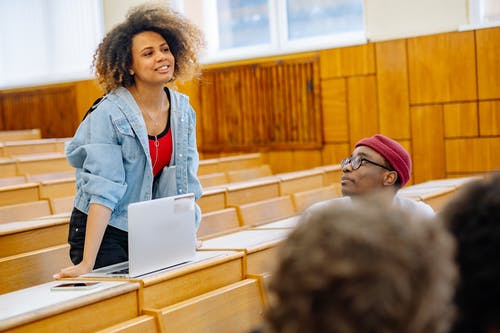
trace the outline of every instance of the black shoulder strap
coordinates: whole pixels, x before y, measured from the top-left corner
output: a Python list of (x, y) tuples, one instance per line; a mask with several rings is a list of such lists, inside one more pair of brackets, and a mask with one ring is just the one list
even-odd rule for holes
[(104, 97), (105, 96), (101, 96), (101, 97), (95, 100), (92, 105), (87, 111), (82, 119), (82, 121), (85, 120), (85, 119), (89, 114), (95, 110), (100, 102)]

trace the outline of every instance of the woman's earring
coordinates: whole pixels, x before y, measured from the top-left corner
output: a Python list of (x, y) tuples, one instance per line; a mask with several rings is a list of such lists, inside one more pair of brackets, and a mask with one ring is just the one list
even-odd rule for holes
[(133, 70), (129, 70), (130, 75), (134, 75), (135, 74)]

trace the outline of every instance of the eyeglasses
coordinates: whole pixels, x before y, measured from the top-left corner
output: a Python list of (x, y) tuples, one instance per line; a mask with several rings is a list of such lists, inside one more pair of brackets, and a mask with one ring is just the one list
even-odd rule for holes
[(357, 156), (353, 158), (345, 158), (341, 161), (341, 165), (342, 169), (346, 167), (349, 163), (354, 171), (360, 168), (364, 161), (369, 163), (380, 167), (389, 171), (395, 171), (385, 166), (372, 161), (365, 158), (363, 157)]

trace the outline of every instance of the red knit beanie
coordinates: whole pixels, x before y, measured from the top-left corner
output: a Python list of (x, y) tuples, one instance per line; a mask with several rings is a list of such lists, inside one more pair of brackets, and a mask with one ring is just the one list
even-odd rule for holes
[(401, 183), (402, 188), (408, 181), (410, 177), (412, 164), (411, 163), (411, 159), (407, 151), (397, 142), (381, 134), (377, 134), (371, 137), (362, 139), (356, 143), (355, 147), (362, 146), (370, 147), (384, 157), (384, 158), (397, 173)]

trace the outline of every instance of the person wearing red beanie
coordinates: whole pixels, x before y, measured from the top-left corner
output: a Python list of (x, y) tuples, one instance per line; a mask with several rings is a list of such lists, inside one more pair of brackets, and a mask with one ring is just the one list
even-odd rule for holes
[(341, 187), (344, 197), (335, 199), (331, 199), (339, 203), (345, 202), (350, 203), (352, 199), (362, 198), (368, 195), (376, 194), (380, 199), (382, 203), (398, 208), (409, 210), (427, 217), (433, 217), (435, 213), (432, 207), (422, 202), (419, 202), (397, 195), (398, 190), (404, 186), (410, 178), (412, 165), (411, 159), (407, 151), (396, 141), (386, 136), (377, 133), (376, 135), (362, 139), (355, 144), (355, 148), (350, 156), (342, 160), (341, 164), (342, 170)]

